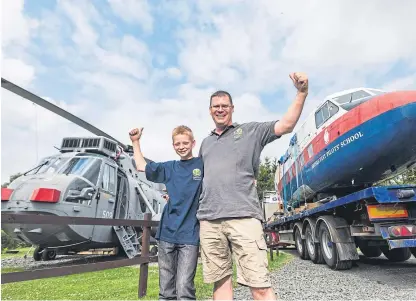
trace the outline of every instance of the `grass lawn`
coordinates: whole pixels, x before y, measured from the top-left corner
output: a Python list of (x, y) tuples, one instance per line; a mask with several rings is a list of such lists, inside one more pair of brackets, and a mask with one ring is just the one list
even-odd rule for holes
[(1, 253), (1, 257), (2, 259), (16, 257), (21, 257), (23, 258), (26, 253), (29, 258), (32, 257), (33, 253), (35, 248), (31, 247), (26, 247), (28, 248), (19, 248), (14, 250), (18, 250), (19, 252), (15, 254), (11, 253), (4, 253), (6, 252)]
[[(137, 300), (138, 283), (139, 275), (139, 267), (126, 267), (95, 272), (78, 274), (66, 276), (6, 284), (1, 286), (1, 290), (2, 300), (46, 300)], [(198, 265), (195, 281), (197, 296), (198, 299), (208, 299), (212, 297), (212, 285), (204, 284), (202, 278), (202, 266)], [(158, 299), (158, 284), (159, 278), (157, 266), (150, 266), (149, 273), (147, 295), (144, 299)], [(280, 252), (280, 257), (274, 257), (274, 261), (269, 261), (269, 269), (273, 270), (277, 269), (289, 261), (293, 257), (286, 253)], [(18, 267), (2, 269), (2, 273), (6, 272), (19, 271)], [(234, 273), (234, 285), (236, 288), (235, 277), (235, 270)]]

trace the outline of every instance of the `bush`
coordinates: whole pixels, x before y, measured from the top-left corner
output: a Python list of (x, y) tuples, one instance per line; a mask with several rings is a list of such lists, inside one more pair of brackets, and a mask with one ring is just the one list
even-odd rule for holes
[(32, 245), (20, 241), (15, 239), (2, 230), (1, 231), (1, 248), (2, 252), (4, 249), (13, 249), (21, 247), (28, 247)]
[(16, 240), (12, 238), (12, 237), (8, 235), (2, 230), (1, 233), (1, 247), (2, 251), (5, 249), (12, 249), (16, 247), (17, 245), (17, 244)]

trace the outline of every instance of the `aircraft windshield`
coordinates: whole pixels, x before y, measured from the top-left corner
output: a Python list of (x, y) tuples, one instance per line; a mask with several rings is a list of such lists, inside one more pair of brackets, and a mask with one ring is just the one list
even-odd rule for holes
[(58, 171), (69, 159), (68, 157), (49, 157), (42, 159), (40, 163), (33, 169), (29, 172), (28, 171), (27, 175), (42, 174), (52, 174)]
[(81, 176), (87, 179), (96, 185), (98, 180), (98, 177), (101, 165), (101, 159), (89, 157), (72, 157), (66, 165), (64, 169), (61, 170), (60, 173), (68, 174), (72, 174)]
[(364, 90), (359, 90), (354, 92), (346, 94), (333, 98), (332, 101), (334, 101), (339, 104), (344, 109), (348, 111), (365, 102), (370, 99), (373, 96)]
[(368, 90), (376, 95), (378, 95), (386, 93), (386, 92), (380, 90), (368, 89)]

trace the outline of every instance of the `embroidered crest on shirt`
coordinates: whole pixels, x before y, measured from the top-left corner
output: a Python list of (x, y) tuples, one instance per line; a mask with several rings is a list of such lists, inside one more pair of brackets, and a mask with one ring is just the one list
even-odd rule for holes
[(243, 132), (242, 128), (239, 128), (235, 130), (234, 133), (234, 139), (236, 139), (236, 140), (240, 138), (241, 138)]
[(192, 173), (193, 173), (193, 179), (196, 180), (201, 180), (201, 170), (197, 168), (195, 169), (194, 169)]

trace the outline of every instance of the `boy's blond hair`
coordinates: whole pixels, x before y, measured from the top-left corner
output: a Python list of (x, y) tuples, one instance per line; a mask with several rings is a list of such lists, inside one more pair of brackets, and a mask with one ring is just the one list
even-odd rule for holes
[(172, 133), (172, 138), (173, 140), (174, 136), (183, 134), (184, 135), (188, 135), (191, 139), (193, 142), (194, 138), (193, 133), (191, 129), (188, 127), (184, 125), (181, 125), (175, 128), (174, 129)]

